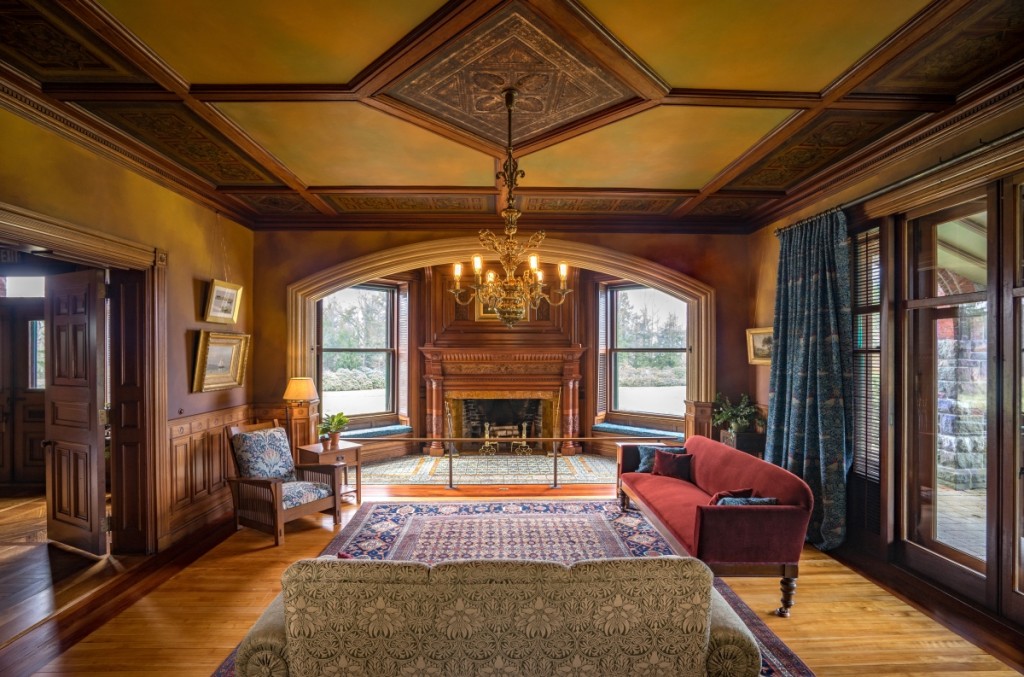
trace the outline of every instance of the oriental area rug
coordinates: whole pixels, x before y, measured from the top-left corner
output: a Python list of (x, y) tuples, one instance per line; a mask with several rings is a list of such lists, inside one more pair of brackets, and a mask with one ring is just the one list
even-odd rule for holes
[[(503, 454), (484, 456), (461, 454), (452, 459), (454, 485), (521, 484), (552, 484), (554, 459), (545, 455), (520, 455)], [(449, 479), (449, 460), (447, 456), (435, 457), (416, 455), (380, 461), (365, 462), (362, 466), (362, 484), (367, 485), (445, 485)], [(615, 483), (616, 479), (616, 462), (614, 458), (591, 454), (581, 454), (558, 459), (558, 483), (565, 484)]]
[[(458, 559), (530, 559), (555, 561), (567, 564), (580, 560), (610, 557), (646, 557), (673, 554), (668, 544), (639, 511), (621, 511), (616, 501), (504, 501), (481, 503), (410, 503), (400, 502), (364, 503), (346, 527), (325, 548), (321, 555), (343, 554), (355, 558), (411, 560), (429, 563)], [(714, 585), (754, 634), (762, 654), (761, 676), (769, 677), (813, 677), (813, 673), (757, 616), (724, 582), (716, 577)], [(234, 656), (233, 652), (216, 671), (214, 677), (234, 676)]]

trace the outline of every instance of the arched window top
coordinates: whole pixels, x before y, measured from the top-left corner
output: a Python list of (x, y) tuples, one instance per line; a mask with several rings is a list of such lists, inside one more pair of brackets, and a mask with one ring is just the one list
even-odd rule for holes
[[(468, 259), (479, 250), (479, 240), (473, 236), (430, 241), (385, 250), (346, 261), (300, 280), (288, 286), (288, 315), (289, 329), (288, 352), (288, 376), (311, 375), (314, 370), (313, 358), (316, 334), (315, 321), (316, 302), (339, 289), (413, 269), (448, 264), (453, 261)], [(686, 301), (688, 310), (688, 332), (693, 351), (687, 389), (689, 398), (700, 401), (712, 401), (715, 391), (714, 364), (715, 358), (714, 289), (694, 278), (646, 259), (595, 245), (549, 238), (544, 241), (544, 255), (566, 261), (572, 266), (627, 279)]]

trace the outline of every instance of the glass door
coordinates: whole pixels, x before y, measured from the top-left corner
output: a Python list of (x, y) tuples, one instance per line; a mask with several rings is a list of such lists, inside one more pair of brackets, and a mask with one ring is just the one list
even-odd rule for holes
[(905, 477), (906, 517), (901, 548), (905, 563), (929, 577), (947, 583), (968, 597), (984, 603), (990, 559), (989, 509), (990, 451), (994, 437), (990, 422), (992, 389), (988, 264), (988, 212), (986, 196), (982, 195), (910, 220), (908, 233), (911, 264), (905, 320), (906, 371), (907, 471)]
[(1024, 623), (1024, 184), (1024, 174), (1006, 182), (1006, 213), (1013, 227), (1007, 229), (1013, 235), (1006, 242), (1005, 251), (1013, 252), (1012, 278), (1014, 319), (1012, 326), (1012, 358), (1007, 360), (1009, 382), (1005, 390), (1008, 401), (1015, 403), (1012, 410), (1011, 427), (1006, 436), (1012, 450), (1003, 466), (1005, 493), (1002, 505), (1005, 516), (1001, 530), (1005, 537), (1004, 545), (1007, 579), (1001, 601), (1004, 615), (1020, 623)]

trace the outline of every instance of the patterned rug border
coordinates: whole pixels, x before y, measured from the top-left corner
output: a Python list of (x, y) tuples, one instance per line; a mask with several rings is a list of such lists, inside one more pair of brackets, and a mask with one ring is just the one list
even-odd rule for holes
[[(368, 525), (376, 509), (406, 510), (415, 516), (417, 510), (433, 508), (435, 514), (446, 506), (451, 515), (481, 516), (493, 513), (492, 507), (519, 506), (539, 509), (537, 514), (579, 514), (581, 512), (565, 506), (591, 506), (608, 515), (622, 513), (616, 503), (607, 501), (585, 501), (569, 499), (541, 500), (496, 500), (487, 502), (446, 500), (427, 503), (413, 503), (405, 501), (364, 502), (347, 525), (321, 551), (320, 556), (337, 554)], [(814, 673), (803, 662), (725, 582), (716, 577), (714, 581), (715, 587), (753, 633), (762, 653), (761, 677), (814, 677)], [(639, 510), (630, 510), (625, 513), (641, 519), (640, 531), (650, 530), (657, 539), (637, 549), (643, 553), (633, 556), (656, 556), (673, 553), (667, 543)], [(214, 677), (234, 677), (237, 646), (212, 675)], [(361, 554), (355, 555), (372, 559), (385, 558)], [(387, 547), (395, 547), (393, 540)], [(627, 547), (633, 548), (627, 539)]]

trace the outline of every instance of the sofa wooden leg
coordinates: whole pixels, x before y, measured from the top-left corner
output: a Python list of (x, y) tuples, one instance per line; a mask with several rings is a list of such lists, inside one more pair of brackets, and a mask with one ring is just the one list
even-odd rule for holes
[(778, 616), (787, 618), (790, 617), (790, 609), (794, 604), (794, 598), (797, 586), (796, 582), (796, 578), (790, 577), (783, 577), (780, 585), (782, 593), (781, 601), (782, 605), (775, 612)]
[(629, 510), (630, 504), (630, 500), (628, 495), (624, 492), (620, 490), (619, 495), (620, 508), (624, 511)]

